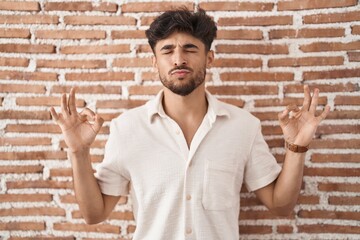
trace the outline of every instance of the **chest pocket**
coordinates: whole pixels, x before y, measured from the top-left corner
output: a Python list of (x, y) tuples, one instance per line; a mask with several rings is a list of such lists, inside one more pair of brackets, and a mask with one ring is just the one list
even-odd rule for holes
[(235, 186), (236, 172), (236, 166), (227, 163), (215, 161), (207, 160), (205, 166), (204, 181), (202, 201), (203, 207), (207, 210), (225, 210), (233, 207), (236, 202), (236, 194), (237, 194)]

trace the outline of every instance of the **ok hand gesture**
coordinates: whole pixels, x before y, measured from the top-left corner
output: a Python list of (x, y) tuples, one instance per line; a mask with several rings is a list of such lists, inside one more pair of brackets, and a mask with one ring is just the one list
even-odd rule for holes
[(295, 105), (289, 105), (283, 112), (278, 115), (279, 120), (285, 139), (287, 142), (302, 146), (308, 146), (310, 143), (315, 133), (318, 126), (322, 120), (326, 118), (330, 110), (330, 106), (326, 106), (323, 112), (319, 116), (315, 116), (316, 108), (318, 104), (319, 90), (317, 89), (314, 90), (313, 96), (311, 96), (309, 87), (306, 84), (304, 87), (304, 99), (302, 108), (300, 109)]
[(60, 127), (64, 136), (64, 139), (71, 152), (77, 152), (87, 150), (89, 149), (101, 127), (104, 121), (100, 116), (96, 114), (92, 111), (90, 109), (86, 108), (80, 113), (77, 112), (75, 102), (76, 101), (75, 94), (75, 90), (76, 89), (72, 88), (68, 99), (67, 101), (66, 94), (63, 94), (61, 100), (61, 113), (57, 113), (54, 108), (49, 109), (52, 116), (55, 121)]

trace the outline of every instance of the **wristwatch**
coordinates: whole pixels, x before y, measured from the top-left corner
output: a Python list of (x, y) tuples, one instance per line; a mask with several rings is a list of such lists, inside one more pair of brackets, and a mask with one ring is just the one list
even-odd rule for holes
[(285, 143), (285, 147), (291, 151), (293, 152), (300, 153), (304, 153), (308, 151), (308, 146), (302, 146), (287, 142), (286, 140)]

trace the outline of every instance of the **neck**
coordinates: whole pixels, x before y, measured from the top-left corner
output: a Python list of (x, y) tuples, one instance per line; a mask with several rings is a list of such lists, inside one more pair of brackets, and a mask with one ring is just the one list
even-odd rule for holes
[(193, 92), (186, 96), (183, 96), (172, 93), (169, 89), (165, 88), (164, 91), (163, 105), (165, 113), (174, 120), (179, 123), (189, 120), (199, 119), (203, 119), (207, 111), (207, 103), (205, 89), (205, 84), (203, 83), (194, 90)]

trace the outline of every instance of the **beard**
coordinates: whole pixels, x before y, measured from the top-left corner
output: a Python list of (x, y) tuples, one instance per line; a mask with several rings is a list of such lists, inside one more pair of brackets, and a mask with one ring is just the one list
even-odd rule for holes
[(185, 78), (176, 78), (175, 80), (171, 80), (170, 77), (168, 79), (165, 75), (164, 77), (159, 71), (159, 76), (160, 80), (164, 86), (177, 95), (186, 96), (193, 92), (195, 89), (205, 81), (206, 72), (206, 68), (205, 66), (199, 69), (199, 70), (195, 72), (190, 68), (186, 67), (182, 66), (184, 67), (177, 67), (168, 72), (168, 76), (170, 75), (171, 77), (171, 72), (175, 70), (179, 70), (183, 69), (190, 70), (190, 71), (195, 74), (189, 78), (191, 79), (186, 80)]

